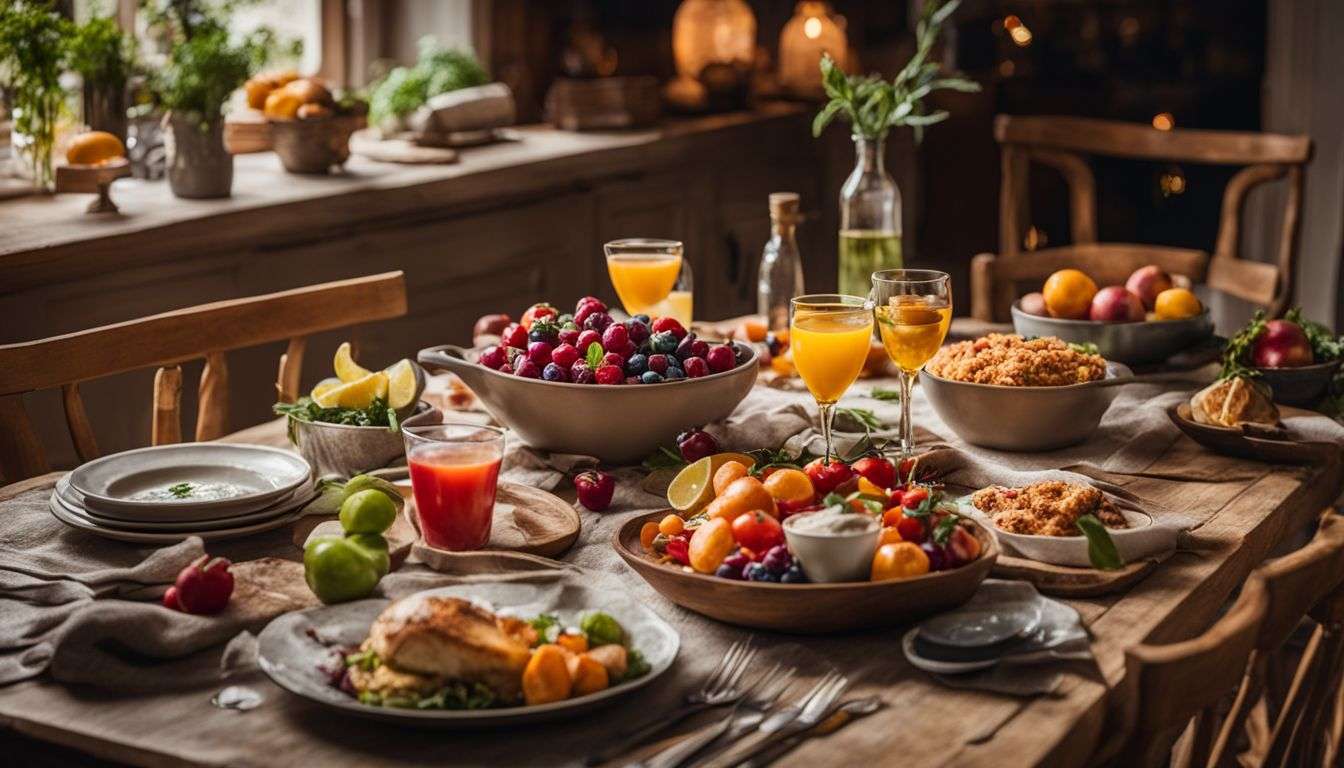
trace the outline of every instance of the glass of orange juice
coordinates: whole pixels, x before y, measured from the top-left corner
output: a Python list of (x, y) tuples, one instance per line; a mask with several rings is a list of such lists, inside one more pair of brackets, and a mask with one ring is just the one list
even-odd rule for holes
[(626, 312), (631, 315), (668, 316), (674, 317), (685, 327), (690, 328), (693, 306), (693, 278), (689, 261), (684, 259), (682, 243), (678, 241), (642, 238), (631, 238), (609, 242), (604, 246), (609, 277)]
[(447, 423), (438, 425), (402, 429), (420, 531), (427, 544), (438, 549), (459, 551), (484, 549), (490, 538), (498, 478), (504, 445), (504, 432), (496, 428), (463, 423)]
[(819, 406), (827, 464), (832, 454), (831, 431), (834, 405), (857, 378), (866, 361), (873, 332), (873, 304), (867, 299), (848, 295), (820, 294), (797, 297), (791, 300), (790, 351), (797, 371)]
[(948, 331), (952, 313), (951, 278), (947, 273), (931, 270), (895, 269), (874, 272), (872, 278), (875, 309), (880, 335), (888, 356), (898, 368), (901, 388), (901, 454), (906, 457), (914, 452), (913, 428), (910, 411), (910, 402), (913, 383), (919, 372), (941, 345)]

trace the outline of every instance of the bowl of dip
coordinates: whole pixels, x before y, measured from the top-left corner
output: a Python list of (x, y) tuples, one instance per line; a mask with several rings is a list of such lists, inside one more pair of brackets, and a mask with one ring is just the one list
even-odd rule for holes
[(873, 515), (829, 509), (821, 511), (790, 516), (783, 525), (786, 542), (807, 576), (812, 582), (827, 583), (862, 581), (868, 580), (881, 525)]

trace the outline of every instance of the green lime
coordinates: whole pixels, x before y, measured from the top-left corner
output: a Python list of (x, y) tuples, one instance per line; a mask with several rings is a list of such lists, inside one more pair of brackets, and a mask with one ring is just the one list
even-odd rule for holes
[(350, 534), (381, 534), (393, 524), (397, 513), (397, 507), (390, 497), (382, 491), (371, 489), (359, 491), (346, 497), (341, 506), (339, 517), (343, 529)]
[(381, 534), (350, 534), (345, 538), (348, 542), (362, 549), (365, 554), (376, 564), (380, 577), (385, 576), (390, 571), (390, 563), (389, 544)]
[(305, 577), (307, 584), (323, 603), (331, 604), (364, 598), (372, 593), (380, 578), (379, 566), (360, 545), (338, 536), (327, 536), (315, 539), (306, 546), (304, 555)]

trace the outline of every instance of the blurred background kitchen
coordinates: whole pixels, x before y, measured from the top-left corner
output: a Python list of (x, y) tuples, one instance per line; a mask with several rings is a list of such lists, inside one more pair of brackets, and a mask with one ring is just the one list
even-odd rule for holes
[[(19, 130), (11, 140), (15, 86), (13, 60), (0, 70), (10, 120), (0, 124), (0, 242), (0, 344), (38, 338), (183, 306), (391, 269), (407, 270), (411, 314), (372, 329), (362, 341), (371, 358), (393, 359), (428, 344), (466, 341), (477, 316), (545, 298), (566, 302), (590, 292), (612, 298), (601, 262), (601, 243), (624, 235), (680, 239), (694, 268), (696, 319), (726, 319), (756, 310), (756, 268), (770, 232), (769, 192), (792, 191), (801, 197), (798, 242), (809, 292), (835, 288), (841, 188), (857, 161), (847, 125), (836, 121), (814, 139), (811, 121), (824, 102), (817, 63), (825, 50), (847, 71), (894, 76), (914, 51), (921, 2), (755, 0), (281, 0), (228, 3), (222, 17), (233, 35), (269, 30), (268, 60), (249, 74), (290, 70), (322, 79), (338, 113), (345, 98), (368, 100), (368, 126), (350, 138), (351, 158), (322, 173), (295, 173), (269, 123), (264, 97), (249, 109), (250, 90), (238, 89), (225, 108), (225, 142), (233, 141), (232, 182), (221, 197), (187, 197), (165, 182), (163, 103), (153, 72), (173, 67), (163, 14), (206, 3), (163, 0), (63, 0), (47, 5), (74, 25), (105, 15), (135, 34), (134, 67), (126, 84), (128, 176), (109, 186), (118, 213), (85, 214), (90, 194), (36, 194)], [(1344, 61), (1344, 4), (1334, 0), (966, 0), (945, 23), (932, 59), (980, 85), (979, 91), (937, 90), (925, 102), (950, 116), (916, 138), (910, 127), (891, 130), (883, 159), (899, 193), (900, 250), (907, 265), (937, 267), (953, 274), (955, 312), (966, 314), (972, 256), (1000, 249), (1000, 149), (993, 132), (995, 115), (1074, 115), (1133, 122), (1161, 131), (1195, 128), (1306, 134), (1315, 142), (1301, 205), (1294, 304), (1336, 329), (1344, 325), (1339, 268), (1344, 247), (1344, 105), (1337, 78)], [(1098, 239), (1213, 250), (1231, 166), (1095, 158)], [(460, 83), (501, 82), (512, 100), (507, 111), (452, 103), (424, 117), (387, 80), (412, 77), (416, 61), (446, 50), (473, 55), (484, 73)], [(1032, 173), (1020, 248), (1027, 251), (1070, 243), (1069, 191), (1058, 173)], [(1241, 257), (1269, 262), (1278, 257), (1286, 184), (1255, 187), (1244, 205)], [(90, 84), (63, 71), (67, 109), (57, 131), (90, 123)], [(148, 382), (139, 374), (91, 386), (85, 400), (108, 406)], [(1221, 332), (1231, 332), (1249, 315), (1249, 307), (1225, 296), (1209, 296)], [(143, 413), (91, 407), (124, 435), (144, 433)], [(234, 390), (238, 418), (264, 418), (270, 396)], [(234, 376), (273, 366), (275, 349), (241, 352)]]

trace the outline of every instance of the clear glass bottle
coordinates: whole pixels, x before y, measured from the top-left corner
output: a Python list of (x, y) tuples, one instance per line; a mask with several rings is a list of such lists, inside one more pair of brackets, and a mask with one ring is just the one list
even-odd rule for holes
[(758, 314), (765, 317), (767, 329), (771, 331), (786, 330), (789, 326), (790, 300), (805, 293), (801, 257), (796, 243), (795, 232), (799, 217), (799, 194), (790, 192), (778, 192), (769, 194), (769, 207), (772, 225), (772, 236), (764, 247), (758, 275)]
[(841, 188), (838, 277), (839, 293), (865, 297), (870, 290), (872, 272), (903, 267), (901, 240), (901, 201), (899, 189), (885, 167), (883, 156), (885, 136), (870, 139), (855, 134), (856, 166)]

